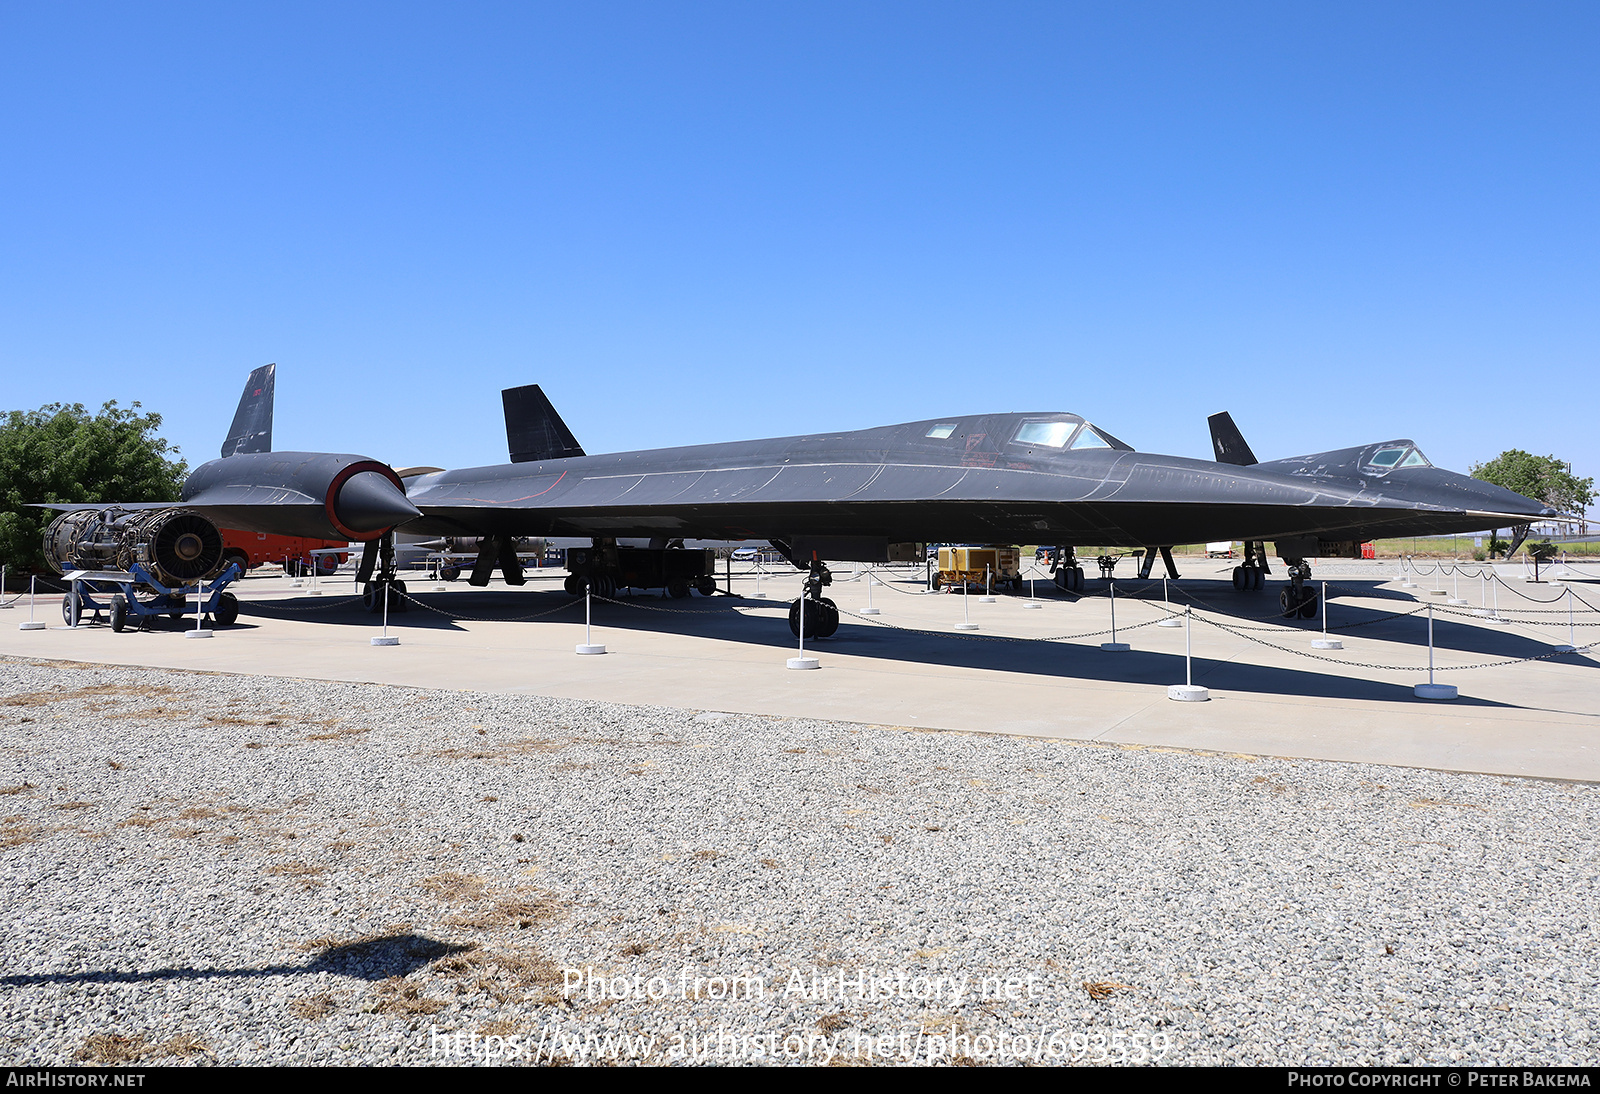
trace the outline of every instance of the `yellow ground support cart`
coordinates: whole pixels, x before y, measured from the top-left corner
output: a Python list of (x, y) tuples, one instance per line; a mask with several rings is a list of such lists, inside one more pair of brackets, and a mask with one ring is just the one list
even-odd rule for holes
[(990, 587), (997, 589), (1008, 584), (1018, 590), (1024, 588), (1020, 570), (1021, 552), (1017, 546), (943, 546), (938, 549), (938, 568), (933, 580), (934, 587), (967, 585), (980, 592), (986, 588), (986, 581), (992, 583)]

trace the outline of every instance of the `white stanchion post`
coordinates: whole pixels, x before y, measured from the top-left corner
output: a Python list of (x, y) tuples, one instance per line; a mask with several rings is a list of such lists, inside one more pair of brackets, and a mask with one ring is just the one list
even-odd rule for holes
[(786, 668), (794, 670), (805, 670), (818, 669), (820, 665), (819, 659), (806, 657), (804, 651), (805, 609), (806, 596), (803, 589), (799, 599), (798, 656), (788, 659)]
[(872, 588), (874, 580), (874, 576), (870, 567), (866, 574), (867, 582), (867, 606), (862, 609), (861, 615), (876, 615), (880, 614), (880, 610), (872, 605)]
[(985, 570), (985, 595), (980, 598), (980, 603), (995, 603), (997, 599), (993, 596), (992, 587), (992, 573), (990, 565), (986, 563)]
[(34, 619), (35, 603), (36, 575), (30, 575), (29, 592), (29, 620), (19, 624), (19, 630), (31, 631), (45, 629), (45, 623)]
[(1569, 642), (1555, 647), (1557, 652), (1566, 653), (1575, 652), (1577, 648), (1575, 638), (1575, 628), (1572, 603), (1572, 591), (1569, 585), (1564, 592), (1568, 604), (1569, 622)]
[(968, 601), (969, 585), (964, 579), (962, 585), (962, 596), (964, 621), (956, 625), (955, 629), (963, 631), (976, 631), (979, 627), (970, 621)]
[(382, 612), (382, 621), (383, 631), (381, 636), (375, 636), (370, 639), (371, 646), (394, 646), (399, 644), (399, 636), (388, 636), (387, 631), (387, 619), (389, 602), (392, 595), (391, 585), (385, 581), (376, 582), (377, 595), (381, 595), (383, 599)]
[(1401, 588), (1412, 589), (1417, 587), (1415, 583), (1411, 578), (1414, 568), (1410, 563), (1411, 561), (1408, 556), (1402, 556), (1402, 577)]
[(1321, 600), (1322, 616), (1322, 638), (1312, 640), (1312, 648), (1326, 650), (1343, 649), (1342, 640), (1327, 637), (1327, 628), (1328, 601), (1327, 592), (1327, 582), (1322, 583), (1322, 596)]
[(195, 639), (210, 638), (214, 635), (211, 629), (202, 628), (202, 621), (204, 613), (205, 597), (203, 580), (197, 579), (195, 584), (196, 602), (196, 626), (194, 630), (185, 632), (185, 637)]
[(1452, 596), (1448, 599), (1447, 603), (1453, 606), (1466, 606), (1468, 601), (1460, 597), (1459, 586), (1459, 567), (1460, 563), (1458, 559), (1452, 568), (1452, 575), (1453, 589)]
[(1028, 601), (1024, 602), (1022, 606), (1025, 609), (1039, 609), (1041, 605), (1036, 598), (1036, 576), (1030, 576), (1029, 581), (1029, 591), (1030, 595)]
[(1164, 628), (1174, 628), (1185, 625), (1182, 621), (1176, 615), (1171, 613), (1170, 601), (1168, 587), (1168, 579), (1163, 576), (1163, 600), (1165, 608), (1169, 613), (1166, 617), (1159, 621), (1157, 625)]
[(1193, 685), (1192, 676), (1192, 642), (1191, 627), (1192, 605), (1186, 605), (1183, 621), (1185, 638), (1186, 684), (1169, 686), (1168, 693), (1169, 700), (1195, 702), (1209, 701), (1209, 693), (1206, 687)]
[(1499, 582), (1498, 575), (1496, 572), (1491, 581), (1491, 586), (1493, 590), (1493, 605), (1491, 614), (1488, 618), (1488, 622), (1499, 624), (1505, 624), (1511, 621), (1501, 616), (1498, 610), (1498, 586)]
[(1416, 685), (1414, 689), (1414, 695), (1420, 698), (1443, 700), (1458, 698), (1457, 688), (1453, 685), (1434, 683), (1434, 652), (1433, 613), (1431, 602), (1428, 606), (1428, 666), (1429, 678), (1428, 683)]
[(592, 590), (586, 581), (585, 588), (585, 642), (575, 647), (575, 652), (580, 655), (598, 655), (607, 653), (607, 647), (603, 644), (592, 644), (591, 621)]
[(1114, 580), (1109, 580), (1108, 585), (1110, 602), (1111, 642), (1101, 643), (1101, 649), (1110, 652), (1128, 652), (1131, 648), (1129, 644), (1117, 641), (1115, 613), (1115, 591)]

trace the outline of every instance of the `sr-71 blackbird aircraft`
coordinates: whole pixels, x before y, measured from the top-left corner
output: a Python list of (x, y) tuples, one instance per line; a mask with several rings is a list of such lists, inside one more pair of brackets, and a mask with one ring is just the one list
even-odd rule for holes
[[(1506, 489), (1432, 466), (1412, 440), (1401, 439), (1259, 463), (1227, 414), (1210, 418), (1216, 461), (1139, 452), (1103, 428), (1069, 412), (966, 414), (856, 431), (598, 455), (586, 455), (536, 384), (503, 392), (511, 463), (476, 468), (395, 470), (376, 460), (352, 454), (270, 451), (273, 365), (253, 371), (221, 457), (197, 468), (183, 485), (182, 507), (226, 528), (366, 542), (358, 581), (367, 582), (369, 607), (400, 590), (393, 567), (393, 533), (476, 538), (480, 551), (471, 581), (484, 585), (497, 565), (509, 583), (523, 583), (513, 540), (533, 536), (589, 537), (595, 548), (578, 552), (569, 589), (615, 590), (621, 537), (646, 537), (666, 561), (684, 538), (767, 540), (797, 567), (808, 571), (806, 629), (823, 637), (838, 625), (838, 612), (822, 594), (831, 561), (881, 562), (904, 556), (907, 545), (932, 542), (1057, 544), (1056, 581), (1065, 589), (1081, 589), (1083, 578), (1070, 544), (1146, 548), (1144, 574), (1159, 550), (1171, 571), (1171, 545), (1228, 539), (1246, 542), (1245, 558), (1233, 575), (1236, 588), (1259, 588), (1267, 569), (1265, 543), (1271, 540), (1290, 571), (1283, 607), (1311, 616), (1315, 593), (1305, 583), (1311, 557), (1359, 557), (1359, 544), (1372, 538), (1459, 533), (1528, 523), (1555, 511)], [(791, 627), (799, 629), (799, 601), (791, 608)]]

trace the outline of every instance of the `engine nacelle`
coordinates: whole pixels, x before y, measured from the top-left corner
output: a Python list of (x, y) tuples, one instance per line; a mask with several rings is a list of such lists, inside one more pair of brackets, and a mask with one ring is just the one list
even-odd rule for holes
[(357, 455), (295, 452), (266, 452), (235, 455), (206, 463), (189, 476), (182, 489), (185, 503), (201, 509), (225, 527), (277, 534), (360, 541), (374, 540), (395, 526), (421, 515), (407, 499), (401, 478), (387, 465)]
[(205, 517), (181, 508), (127, 510), (114, 507), (71, 511), (60, 516), (45, 530), (42, 549), (50, 566), (61, 574), (73, 569), (127, 571), (138, 562), (162, 585), (179, 586), (212, 577), (224, 568), (223, 539), (217, 527)]

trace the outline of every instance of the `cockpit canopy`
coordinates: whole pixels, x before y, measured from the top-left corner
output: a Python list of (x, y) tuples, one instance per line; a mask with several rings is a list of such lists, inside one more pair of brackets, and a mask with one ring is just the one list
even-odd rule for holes
[(1398, 440), (1378, 446), (1367, 458), (1362, 467), (1363, 472), (1369, 474), (1384, 474), (1398, 468), (1429, 467), (1433, 466), (1413, 443)]

